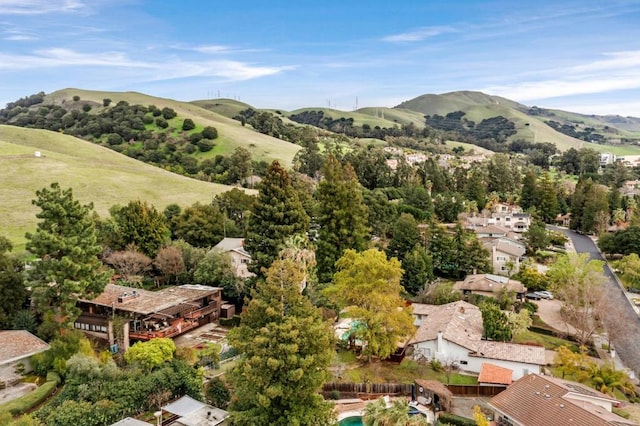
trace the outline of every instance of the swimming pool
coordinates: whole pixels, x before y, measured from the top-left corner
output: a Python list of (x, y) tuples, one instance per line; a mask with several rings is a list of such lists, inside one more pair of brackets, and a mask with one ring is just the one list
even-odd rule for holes
[(362, 418), (361, 416), (352, 416), (343, 419), (339, 421), (339, 426), (361, 426), (363, 425)]

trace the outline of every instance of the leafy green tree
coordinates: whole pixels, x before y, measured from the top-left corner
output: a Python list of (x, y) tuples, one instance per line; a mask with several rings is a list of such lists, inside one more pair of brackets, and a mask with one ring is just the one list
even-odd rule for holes
[(490, 158), (487, 162), (487, 177), (488, 183), (487, 192), (497, 192), (501, 200), (506, 200), (509, 194), (515, 194), (520, 185), (520, 173), (516, 164), (507, 154), (498, 153)]
[(91, 214), (92, 204), (82, 205), (74, 198), (71, 189), (62, 190), (57, 182), (36, 192), (36, 199), (31, 202), (41, 210), (35, 215), (40, 221), (34, 234), (27, 233), (27, 250), (40, 260), (34, 264), (27, 277), (32, 287), (32, 298), (38, 312), (52, 312), (57, 322), (64, 327), (71, 328), (80, 311), (75, 305), (78, 298), (93, 296), (102, 292), (110, 275), (103, 267), (97, 256), (103, 250), (97, 241), (97, 233), (94, 220)]
[(569, 253), (560, 256), (547, 272), (551, 288), (559, 299), (564, 300), (563, 315), (563, 320), (569, 325), (576, 329), (575, 337), (580, 344), (586, 344), (600, 324), (598, 318), (602, 317), (607, 307), (604, 286), (606, 278), (603, 272), (603, 261), (589, 260), (589, 253)]
[(207, 402), (216, 407), (223, 409), (227, 409), (231, 398), (231, 394), (228, 388), (223, 380), (219, 377), (214, 377), (207, 382), (205, 386), (205, 391), (204, 391)]
[(538, 182), (536, 202), (536, 208), (542, 219), (546, 223), (552, 223), (559, 212), (557, 183), (553, 181), (549, 173), (545, 171)]
[(24, 283), (22, 262), (10, 253), (12, 249), (12, 243), (5, 237), (0, 235), (0, 299), (2, 302), (0, 305), (0, 329), (4, 329), (8, 328), (13, 315), (17, 314), (23, 306), (27, 298), (27, 291)]
[(640, 253), (640, 226), (636, 225), (633, 225), (624, 230), (617, 231), (611, 234), (606, 234), (601, 236), (598, 241), (598, 245), (601, 250), (609, 254), (617, 254), (628, 255), (634, 253)]
[(631, 253), (616, 261), (612, 262), (612, 266), (619, 272), (622, 281), (627, 288), (640, 288), (640, 258), (637, 253)]
[(216, 128), (214, 127), (208, 126), (206, 127), (205, 127), (201, 133), (202, 137), (206, 139), (213, 140), (217, 138), (218, 136), (218, 132)]
[(523, 179), (519, 205), (524, 211), (528, 210), (532, 207), (536, 207), (538, 199), (537, 188), (537, 175), (532, 169), (528, 169), (525, 174)]
[(512, 338), (515, 338), (527, 332), (529, 328), (532, 324), (531, 314), (528, 309), (523, 308), (518, 312), (510, 312), (507, 314), (508, 324), (511, 334)]
[(441, 281), (432, 284), (424, 290), (426, 290), (419, 298), (420, 301), (424, 303), (436, 305), (441, 305), (457, 301), (461, 299), (461, 293), (453, 288), (454, 284), (452, 281)]
[(224, 297), (236, 300), (241, 300), (245, 293), (243, 281), (236, 276), (229, 255), (227, 254), (214, 251), (210, 251), (197, 265), (194, 271), (193, 275), (195, 282), (200, 284), (219, 287), (223, 288)]
[(395, 257), (402, 261), (409, 252), (422, 240), (418, 224), (413, 216), (403, 212), (398, 219), (393, 229), (393, 236), (387, 247), (386, 253), (390, 257)]
[(269, 168), (264, 179), (260, 184), (259, 193), (253, 212), (250, 218), (245, 243), (245, 248), (251, 255), (253, 259), (250, 268), (255, 274), (261, 274), (261, 268), (268, 268), (277, 257), (281, 246), (288, 236), (300, 233), (306, 233), (309, 226), (309, 219), (291, 183), (289, 175), (285, 169), (275, 160)]
[(397, 217), (398, 212), (395, 204), (389, 201), (388, 197), (383, 190), (379, 189), (371, 191), (365, 189), (363, 192), (363, 199), (367, 207), (368, 213), (368, 218), (367, 225), (371, 230), (372, 234), (381, 238), (385, 238), (390, 232)]
[(252, 164), (251, 153), (246, 149), (242, 147), (237, 147), (229, 157), (229, 166), (228, 170), (229, 182), (232, 183), (242, 182), (252, 174)]
[(141, 252), (150, 257), (155, 257), (160, 248), (168, 242), (170, 235), (170, 230), (164, 215), (153, 206), (144, 201), (134, 200), (123, 206), (116, 205), (110, 208), (111, 217), (106, 236), (107, 244), (113, 249), (122, 250), (131, 244), (135, 245)]
[(482, 172), (482, 168), (477, 168), (470, 170), (469, 175), (464, 188), (465, 194), (466, 199), (473, 201), (475, 201), (478, 206), (483, 206), (486, 204), (487, 186), (485, 182), (485, 177)]
[(514, 279), (519, 281), (527, 287), (528, 291), (534, 291), (547, 290), (548, 286), (546, 276), (538, 271), (536, 265), (529, 262), (524, 262), (521, 266), (519, 271), (513, 277)]
[(157, 338), (144, 342), (139, 342), (133, 345), (125, 352), (124, 357), (125, 361), (129, 364), (137, 365), (148, 371), (150, 371), (172, 360), (173, 360), (176, 350), (176, 346), (172, 339), (168, 338)]
[(411, 252), (407, 253), (402, 261), (402, 267), (404, 271), (402, 278), (401, 283), (404, 288), (409, 294), (416, 295), (422, 291), (428, 283), (434, 279), (433, 266), (432, 257), (422, 245), (416, 244)]
[(539, 250), (544, 250), (550, 245), (550, 238), (544, 222), (540, 219), (534, 217), (527, 231), (523, 235), (528, 254), (535, 254)]
[(234, 425), (263, 425), (276, 424), (299, 425), (331, 425), (335, 423), (331, 406), (317, 392), (328, 377), (327, 369), (333, 357), (333, 334), (329, 325), (323, 321), (320, 313), (298, 289), (303, 274), (291, 260), (276, 260), (266, 272), (266, 281), (257, 284), (248, 307), (241, 313), (241, 325), (228, 333), (229, 344), (243, 355), (228, 377), (235, 393), (229, 408)]
[(501, 341), (510, 341), (512, 337), (512, 333), (507, 315), (501, 311), (499, 306), (490, 302), (484, 302), (480, 304), (479, 308), (481, 312), (483, 321), (483, 337), (487, 339)]
[(333, 284), (326, 288), (325, 295), (341, 309), (348, 308), (348, 315), (362, 324), (356, 333), (356, 337), (366, 343), (362, 352), (370, 358), (376, 356), (384, 359), (391, 355), (397, 348), (398, 343), (413, 333), (412, 316), (406, 308), (401, 293), (403, 289), (400, 283), (402, 271), (400, 262), (394, 258), (388, 260), (383, 252), (373, 249), (358, 253), (354, 250), (348, 249), (336, 264), (338, 270), (334, 276)]
[(197, 203), (187, 208), (173, 220), (173, 236), (183, 240), (195, 247), (211, 247), (215, 245), (225, 237), (240, 237), (240, 231), (234, 222), (226, 217), (219, 207), (209, 204), (203, 204)]
[(335, 263), (342, 255), (345, 249), (363, 250), (366, 246), (368, 233), (367, 222), (367, 208), (364, 202), (359, 183), (354, 171), (350, 165), (343, 166), (334, 155), (329, 155), (323, 168), (323, 179), (318, 186), (317, 197), (319, 204), (319, 212), (318, 223), (320, 227), (318, 235), (316, 255), (318, 270), (318, 278), (321, 283), (329, 282), (335, 270)]

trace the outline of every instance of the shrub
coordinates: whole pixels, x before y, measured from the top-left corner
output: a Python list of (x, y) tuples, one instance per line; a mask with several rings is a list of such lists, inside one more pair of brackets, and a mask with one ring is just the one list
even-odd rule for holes
[(207, 152), (213, 149), (214, 145), (215, 144), (211, 141), (207, 139), (202, 139), (197, 143), (198, 147), (198, 149), (202, 152)]
[(74, 100), (72, 101), (76, 101), (76, 102), (80, 100), (80, 96), (76, 95), (74, 95), (72, 99)]
[(442, 363), (438, 360), (434, 358), (430, 362), (430, 366), (433, 371), (438, 372), (442, 372), (444, 369)]
[(202, 133), (194, 133), (189, 136), (190, 143), (196, 144), (201, 140), (203, 139)]
[(107, 142), (110, 146), (119, 145), (123, 142), (123, 138), (118, 134), (114, 133), (112, 133), (107, 136)]
[(216, 128), (211, 126), (206, 126), (201, 133), (203, 138), (210, 139), (212, 140), (217, 138), (218, 136), (218, 132)]
[(219, 322), (221, 326), (232, 327), (238, 326), (240, 323), (240, 317), (239, 315), (235, 315), (231, 318), (220, 318)]
[(183, 131), (187, 131), (192, 130), (196, 127), (195, 124), (192, 119), (186, 118), (183, 122), (182, 129)]
[(177, 116), (177, 114), (173, 109), (166, 107), (162, 109), (162, 115), (166, 121), (173, 118)]
[(82, 109), (84, 112), (88, 112), (93, 108), (88, 104), (83, 104)]
[(165, 119), (158, 117), (155, 121), (156, 125), (161, 128), (164, 129), (168, 128), (169, 124), (168, 123)]
[(463, 417), (448, 413), (440, 413), (438, 420), (438, 424), (447, 423), (456, 426), (476, 426), (476, 422), (475, 420)]
[(103, 107), (107, 107), (111, 104), (112, 100), (108, 98), (104, 98), (103, 101)]
[(26, 412), (39, 405), (51, 395), (57, 387), (61, 380), (59, 375), (53, 372), (49, 372), (47, 375), (47, 380), (44, 384), (33, 391), (21, 397), (0, 405), (0, 412), (9, 412), (15, 416)]

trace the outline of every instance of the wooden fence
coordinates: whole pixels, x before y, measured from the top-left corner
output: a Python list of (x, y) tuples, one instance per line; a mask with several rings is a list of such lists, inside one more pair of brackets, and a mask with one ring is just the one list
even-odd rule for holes
[(376, 397), (381, 395), (400, 396), (409, 396), (412, 392), (412, 384), (388, 383), (325, 383), (322, 390), (324, 395), (326, 396), (336, 392), (340, 393), (341, 398), (344, 397), (363, 397), (367, 399), (370, 397)]
[(454, 396), (467, 397), (491, 397), (497, 395), (507, 388), (500, 386), (492, 386), (470, 385), (445, 385)]

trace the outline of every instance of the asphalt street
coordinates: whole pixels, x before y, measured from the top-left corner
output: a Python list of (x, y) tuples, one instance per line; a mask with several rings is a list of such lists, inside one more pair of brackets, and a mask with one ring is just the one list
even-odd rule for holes
[[(623, 336), (615, 336), (612, 340), (617, 353), (620, 358), (626, 366), (636, 373), (636, 377), (640, 377), (640, 318), (636, 312), (618, 283), (608, 265), (605, 262), (604, 269), (604, 273), (608, 277), (607, 284), (607, 296), (614, 302), (613, 305), (616, 306), (616, 314), (619, 315), (620, 321), (624, 323), (627, 329)], [(550, 229), (562, 232), (571, 239), (576, 252), (581, 253), (589, 253), (591, 259), (604, 260), (594, 241), (588, 236), (579, 234), (570, 230), (553, 226), (546, 226)]]

